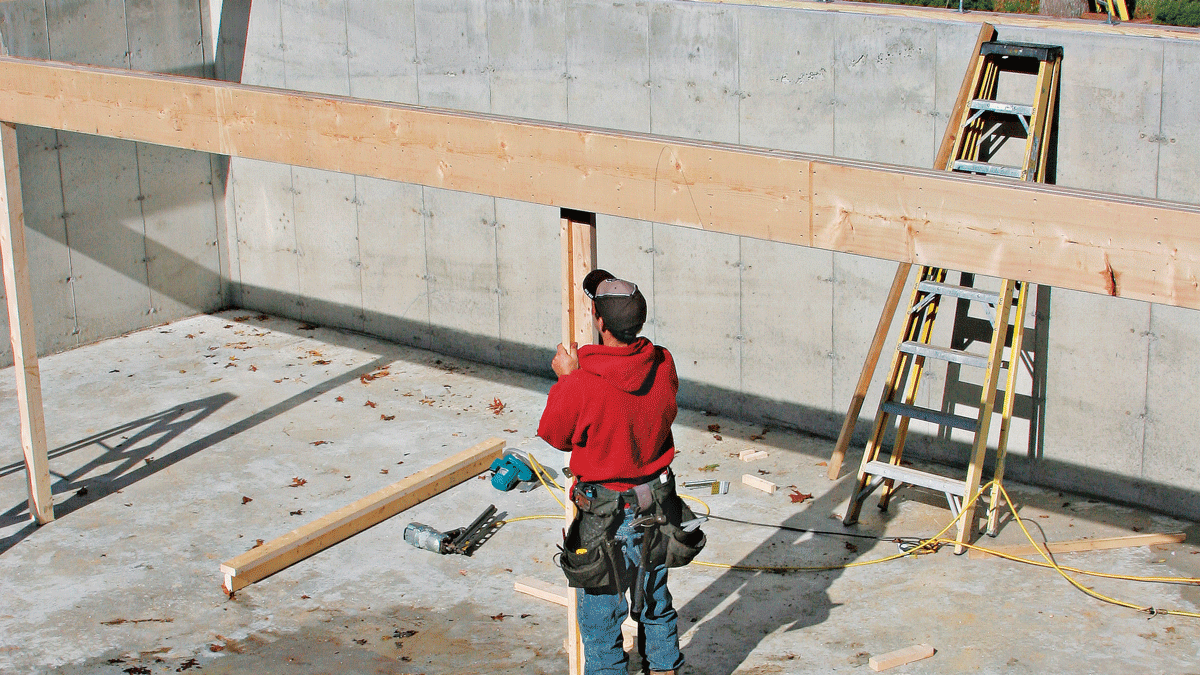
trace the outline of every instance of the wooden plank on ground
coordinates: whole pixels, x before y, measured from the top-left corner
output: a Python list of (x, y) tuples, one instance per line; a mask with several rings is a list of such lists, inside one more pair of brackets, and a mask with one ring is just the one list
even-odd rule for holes
[(808, 246), (1166, 304), (1200, 309), (1200, 207), (1050, 186), (765, 149), (453, 111), (180, 77), (0, 56), (0, 120), (368, 176)]
[(491, 438), (417, 473), (269, 542), (226, 561), (219, 568), (225, 576), (225, 590), (230, 593), (283, 569), (479, 474), (501, 455), (505, 442), (499, 438)]
[[(1044, 545), (1022, 544), (1016, 545), (990, 546), (989, 550), (1013, 556), (1028, 556), (1039, 555), (1039, 551), (1047, 551), (1053, 554), (1145, 546), (1156, 544), (1183, 543), (1186, 537), (1185, 532), (1174, 532), (1170, 533), (1157, 533), (1139, 534), (1117, 537), (1073, 540), (1053, 542)], [(972, 549), (969, 553), (969, 558), (975, 559), (993, 557), (997, 557), (986, 551)]]
[(933, 656), (935, 651), (932, 646), (925, 644), (920, 644), (891, 652), (877, 657), (871, 657), (868, 662), (869, 667), (875, 671), (880, 671), (903, 665)]
[(26, 468), (29, 510), (34, 520), (41, 525), (54, 520), (52, 495), (48, 462), (48, 450), (37, 353), (31, 288), (29, 275), (16, 129), (12, 124), (0, 123), (0, 168), (3, 172), (3, 183), (0, 187), (0, 250), (12, 348), (15, 366), (17, 403), (19, 408), (20, 436)]
[(564, 585), (557, 585), (530, 577), (521, 577), (514, 582), (514, 590), (550, 602), (566, 607), (569, 588)]

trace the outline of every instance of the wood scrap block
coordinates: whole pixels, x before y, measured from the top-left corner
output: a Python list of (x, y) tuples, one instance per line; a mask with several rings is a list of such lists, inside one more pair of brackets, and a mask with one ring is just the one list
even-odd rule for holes
[(751, 449), (741, 451), (738, 455), (739, 459), (746, 462), (769, 457), (769, 453), (766, 451)]
[(868, 664), (873, 671), (880, 671), (906, 664), (933, 656), (936, 650), (931, 646), (926, 644), (920, 644), (887, 653), (877, 657), (870, 657)]
[[(1035, 545), (1025, 544), (987, 547), (991, 550), (1013, 556), (1026, 556), (1039, 555), (1039, 551), (1047, 550), (1051, 554), (1144, 546), (1156, 544), (1182, 543), (1187, 536), (1182, 532), (1141, 534), (1117, 537), (1071, 540)], [(968, 557), (974, 559), (993, 557), (989, 552), (971, 549)]]
[(772, 482), (746, 473), (742, 478), (742, 483), (749, 486), (763, 491), (772, 494), (776, 491), (777, 485)]
[(225, 576), (225, 591), (231, 593), (285, 568), (475, 476), (486, 470), (495, 459), (500, 457), (505, 444), (503, 439), (491, 438), (321, 518), (231, 559), (221, 565), (220, 570)]
[(521, 577), (514, 582), (514, 590), (550, 602), (563, 606), (567, 605), (569, 589), (565, 586), (557, 585), (530, 577)]
[(621, 627), (623, 646), (624, 651), (629, 652), (636, 649), (638, 640), (639, 626), (638, 622), (630, 617), (626, 617)]

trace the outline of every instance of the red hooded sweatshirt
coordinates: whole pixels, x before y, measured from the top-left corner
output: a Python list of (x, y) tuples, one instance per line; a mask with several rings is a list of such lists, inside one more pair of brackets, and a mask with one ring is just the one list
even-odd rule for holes
[(550, 389), (537, 434), (555, 448), (572, 453), (569, 467), (578, 480), (602, 484), (615, 491), (624, 491), (657, 475), (668, 467), (673, 458), (674, 448), (671, 426), (677, 414), (678, 378), (670, 352), (643, 337), (624, 347), (589, 345), (578, 348), (579, 369), (563, 377)]

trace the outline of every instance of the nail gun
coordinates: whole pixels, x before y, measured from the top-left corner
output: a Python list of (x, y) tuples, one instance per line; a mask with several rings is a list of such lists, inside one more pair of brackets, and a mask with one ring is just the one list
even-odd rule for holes
[(446, 532), (442, 532), (421, 523), (413, 522), (406, 526), (403, 535), (404, 540), (417, 547), (441, 554), (460, 554), (468, 556), (491, 535), (498, 526), (494, 515), (497, 509), (491, 504), (471, 525)]

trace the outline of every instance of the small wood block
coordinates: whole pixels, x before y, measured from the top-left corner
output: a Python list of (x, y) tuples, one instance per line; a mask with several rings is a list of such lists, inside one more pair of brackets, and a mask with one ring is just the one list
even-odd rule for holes
[(936, 650), (931, 646), (926, 644), (919, 644), (878, 656), (869, 658), (868, 666), (875, 671), (881, 671), (906, 664), (933, 656)]
[(739, 459), (745, 462), (752, 461), (758, 459), (769, 457), (769, 452), (766, 451), (749, 449), (742, 451), (738, 454)]
[(530, 577), (521, 577), (515, 581), (513, 590), (550, 602), (566, 607), (568, 588)]
[(639, 623), (630, 617), (626, 617), (621, 626), (623, 645), (623, 650), (629, 652), (636, 649), (639, 629)]
[(746, 473), (742, 478), (742, 483), (749, 486), (763, 491), (772, 494), (776, 491), (777, 485), (772, 482), (766, 480)]

